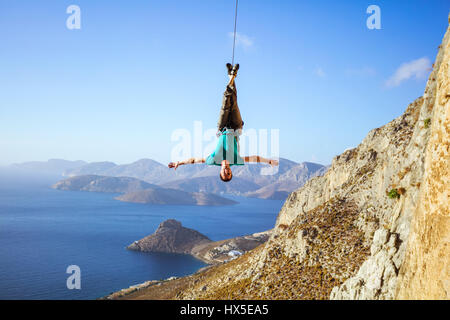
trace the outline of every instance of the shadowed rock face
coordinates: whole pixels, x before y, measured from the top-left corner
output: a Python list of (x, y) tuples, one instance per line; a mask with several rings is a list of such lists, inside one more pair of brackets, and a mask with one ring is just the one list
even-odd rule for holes
[(169, 219), (161, 223), (155, 233), (131, 244), (127, 249), (146, 252), (182, 253), (185, 254), (190, 254), (193, 248), (198, 245), (212, 242), (209, 238), (195, 230), (183, 227), (181, 223), (173, 219)]

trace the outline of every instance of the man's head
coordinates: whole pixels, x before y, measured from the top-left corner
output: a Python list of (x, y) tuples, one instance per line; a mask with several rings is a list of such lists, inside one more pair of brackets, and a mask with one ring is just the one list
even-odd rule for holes
[(228, 162), (229, 161), (223, 160), (221, 164), (220, 177), (222, 181), (227, 182), (231, 180), (232, 178), (232, 172)]

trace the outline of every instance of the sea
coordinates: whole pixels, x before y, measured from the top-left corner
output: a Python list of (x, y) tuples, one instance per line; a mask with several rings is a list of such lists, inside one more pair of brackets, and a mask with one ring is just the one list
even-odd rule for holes
[[(154, 232), (160, 223), (169, 218), (179, 220), (183, 226), (197, 230), (213, 240), (220, 240), (267, 230), (273, 227), (283, 201), (254, 199), (229, 196), (240, 204), (220, 207), (202, 206), (147, 205), (121, 202), (114, 199), (117, 194), (105, 193), (62, 191), (49, 188), (61, 177), (4, 172), (0, 170), (0, 299), (24, 299), (39, 300), (43, 299), (70, 300), (96, 299), (118, 290), (150, 280), (159, 280), (191, 274), (204, 267), (204, 263), (188, 255), (176, 254), (146, 253), (125, 250), (128, 245)], [(72, 275), (73, 269), (68, 271), (69, 266), (77, 266), (79, 270), (79, 289), (66, 284)]]

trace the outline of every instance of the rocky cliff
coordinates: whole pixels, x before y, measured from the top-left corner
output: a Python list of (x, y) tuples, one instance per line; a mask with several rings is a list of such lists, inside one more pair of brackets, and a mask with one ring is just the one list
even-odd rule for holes
[(424, 173), (417, 197), (417, 205), (414, 211), (408, 239), (408, 247), (404, 262), (400, 270), (400, 275), (397, 287), (397, 298), (404, 299), (450, 299), (450, 211), (449, 207), (450, 199), (450, 157), (449, 153), (450, 143), (450, 65), (450, 35), (448, 31), (445, 37), (426, 91), (424, 96), (426, 108), (431, 112), (429, 124), (429, 139), (425, 149), (425, 154), (423, 167)]
[[(410, 298), (433, 299), (449, 299), (449, 256), (450, 225), (449, 176), (450, 161), (449, 150), (449, 98), (450, 29), (447, 29), (424, 94), (408, 106), (404, 114), (382, 127), (371, 130), (360, 145), (334, 158), (331, 167), (323, 176), (310, 179), (301, 189), (291, 193), (280, 212), (273, 233), (267, 242), (237, 259), (183, 279), (170, 282), (172, 294), (165, 297), (181, 299), (381, 299)], [(132, 298), (153, 296), (155, 288), (150, 287)]]

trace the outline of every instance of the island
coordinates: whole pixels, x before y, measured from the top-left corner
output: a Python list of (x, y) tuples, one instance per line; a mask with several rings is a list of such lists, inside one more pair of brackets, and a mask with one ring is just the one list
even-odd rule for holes
[(255, 248), (266, 241), (270, 237), (271, 230), (250, 235), (223, 240), (217, 241), (212, 241), (206, 236), (195, 230), (188, 228), (182, 226), (181, 222), (173, 219), (169, 219), (161, 223), (154, 233), (129, 245), (127, 249), (137, 251), (188, 254), (208, 264), (216, 264), (231, 260)]
[(131, 177), (117, 177), (93, 175), (82, 175), (68, 178), (60, 181), (52, 186), (53, 189), (69, 191), (84, 191), (93, 192), (120, 193), (122, 194), (114, 198), (120, 201), (147, 204), (172, 205), (188, 205), (211, 206), (237, 205), (236, 201), (214, 194), (202, 192), (187, 192), (180, 190), (165, 188)]

